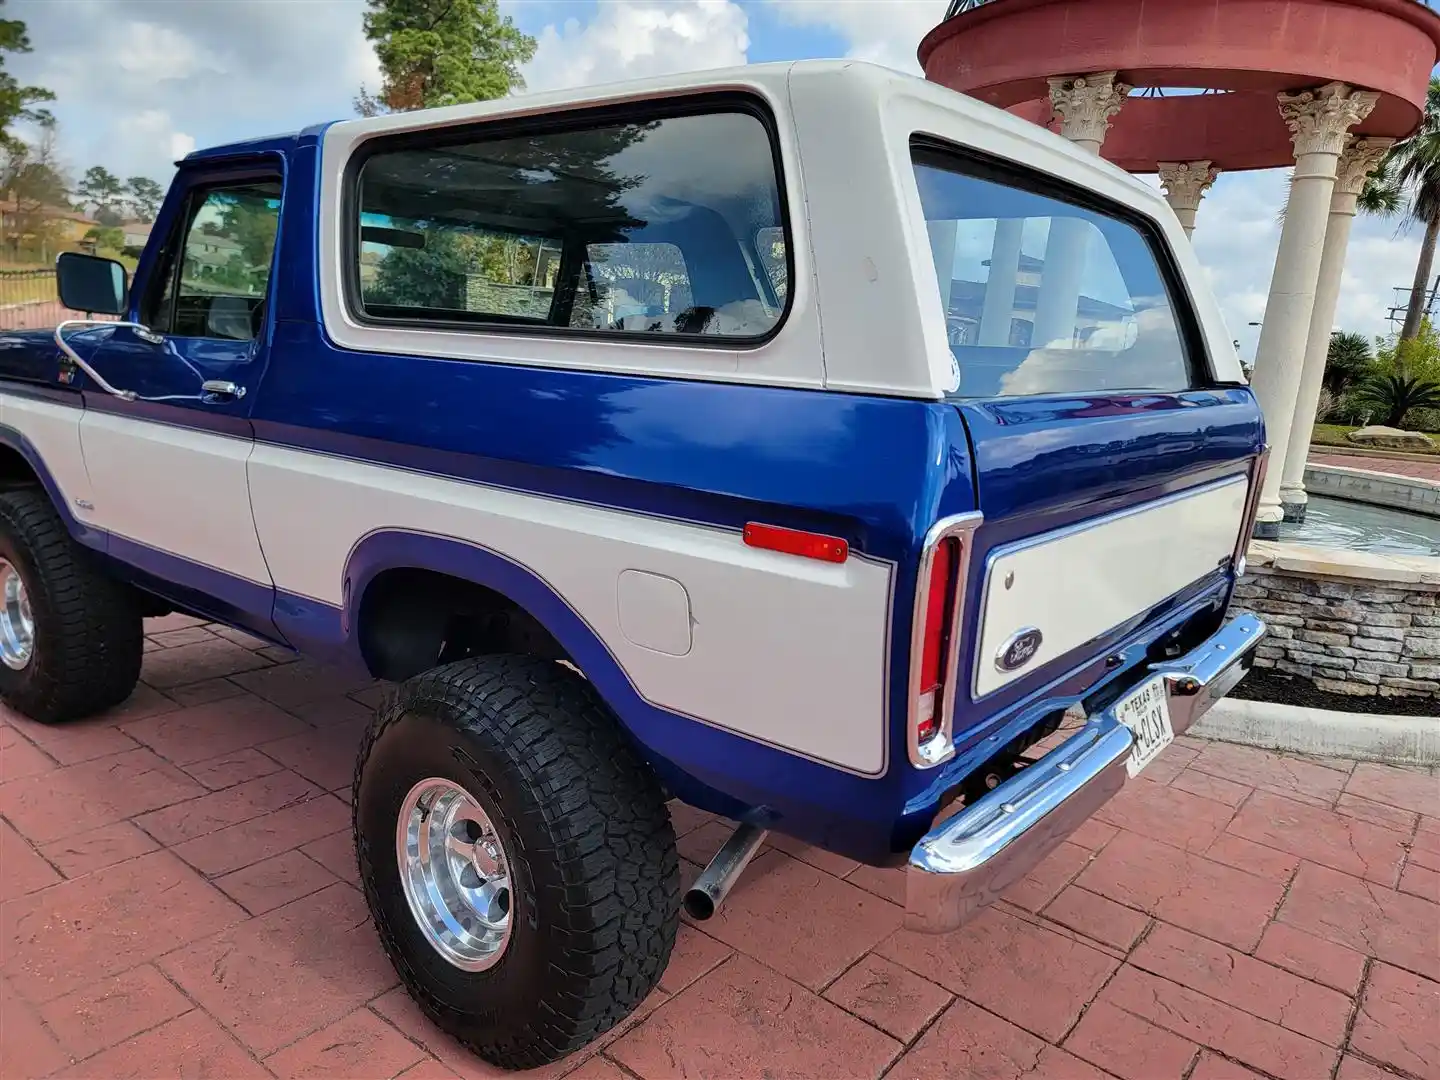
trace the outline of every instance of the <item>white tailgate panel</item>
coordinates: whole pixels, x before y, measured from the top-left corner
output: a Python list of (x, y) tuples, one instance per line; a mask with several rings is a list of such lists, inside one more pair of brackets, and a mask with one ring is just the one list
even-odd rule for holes
[[(974, 688), (976, 697), (983, 697), (1035, 671), (1049, 661), (1100, 636), (1208, 574), (1233, 554), (1244, 511), (1250, 481), (1245, 476), (996, 549), (987, 560)], [(1039, 629), (1044, 639), (1033, 658), (1016, 671), (1000, 671), (995, 660), (1010, 637), (1027, 626)]]

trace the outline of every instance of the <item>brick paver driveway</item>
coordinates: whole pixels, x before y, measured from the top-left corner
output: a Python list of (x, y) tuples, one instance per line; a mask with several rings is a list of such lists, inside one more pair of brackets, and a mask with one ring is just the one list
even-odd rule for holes
[(1308, 459), (1311, 464), (1339, 466), (1367, 471), (1393, 474), (1440, 482), (1440, 459), (1434, 462), (1379, 458), (1356, 455), (1345, 455), (1343, 451), (1335, 453), (1327, 452), (1318, 452), (1312, 449)]
[[(1422, 771), (1295, 759), (1185, 739), (997, 906), (948, 938), (901, 931), (901, 871), (872, 869), (777, 838), (704, 930), (686, 924), (662, 986), (630, 1022), (589, 1053), (541, 1073), (595, 1080), (631, 1078), (1010, 1078), (1167, 1080), (1440, 1078), (1440, 780)], [(439, 1077), (496, 1075), (422, 1022), (382, 956), (356, 888), (347, 804), (352, 752), (376, 689), (294, 662), (243, 637), (173, 617), (153, 626), (143, 689), (113, 717), (52, 730), (0, 713), (0, 1073), (7, 1077)], [(691, 876), (725, 836), (723, 824), (676, 805), (676, 827)]]

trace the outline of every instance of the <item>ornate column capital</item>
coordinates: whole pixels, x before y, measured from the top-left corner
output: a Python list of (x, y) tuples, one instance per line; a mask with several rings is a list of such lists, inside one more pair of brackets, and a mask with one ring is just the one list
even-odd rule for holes
[(1349, 130), (1368, 116), (1378, 101), (1378, 93), (1356, 91), (1343, 83), (1333, 82), (1320, 88), (1295, 94), (1281, 93), (1278, 97), (1282, 118), (1290, 129), (1297, 159), (1312, 154), (1330, 154), (1338, 156), (1343, 150)]
[(1367, 181), (1379, 166), (1383, 158), (1394, 144), (1395, 139), (1378, 137), (1360, 138), (1351, 135), (1337, 165), (1336, 195), (1357, 196), (1361, 194)]
[(1220, 170), (1207, 160), (1182, 163), (1162, 162), (1158, 164), (1159, 179), (1172, 208), (1193, 210), (1198, 209), (1206, 193), (1218, 177)]
[(1049, 78), (1050, 97), (1053, 113), (1062, 120), (1062, 134), (1073, 141), (1102, 144), (1110, 127), (1110, 119), (1120, 111), (1133, 87), (1116, 80), (1116, 72), (1110, 71), (1072, 77)]

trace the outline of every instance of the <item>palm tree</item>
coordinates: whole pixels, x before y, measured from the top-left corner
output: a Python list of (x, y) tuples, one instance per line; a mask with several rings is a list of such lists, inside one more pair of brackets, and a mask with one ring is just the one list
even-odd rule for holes
[(1425, 230), (1400, 341), (1413, 340), (1418, 334), (1426, 306), (1426, 291), (1434, 267), (1437, 244), (1440, 240), (1440, 78), (1431, 77), (1423, 121), (1420, 130), (1393, 146), (1360, 198), (1361, 210), (1384, 216), (1403, 208), (1409, 219), (1423, 223)]
[(1403, 373), (1376, 376), (1365, 385), (1358, 396), (1362, 403), (1377, 408), (1385, 415), (1384, 426), (1395, 428), (1401, 427), (1408, 412), (1413, 409), (1440, 408), (1440, 384), (1409, 376)]
[(1340, 395), (1353, 384), (1362, 381), (1370, 372), (1373, 356), (1370, 341), (1362, 334), (1338, 331), (1331, 335), (1323, 378), (1324, 387), (1335, 395)]

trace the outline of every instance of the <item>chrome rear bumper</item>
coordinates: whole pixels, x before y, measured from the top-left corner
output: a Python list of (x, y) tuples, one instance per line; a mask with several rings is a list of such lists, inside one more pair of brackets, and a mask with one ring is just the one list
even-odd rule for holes
[[(906, 927), (917, 931), (941, 933), (955, 929), (1024, 875), (1125, 785), (1133, 736), (1109, 708), (1091, 717), (1073, 736), (972, 805), (938, 825), (912, 849), (906, 876)], [(1164, 678), (1173, 730), (1180, 735), (1241, 680), (1246, 669), (1243, 663), (1265, 634), (1265, 623), (1251, 614), (1241, 614), (1184, 657), (1152, 666), (1152, 674)]]

